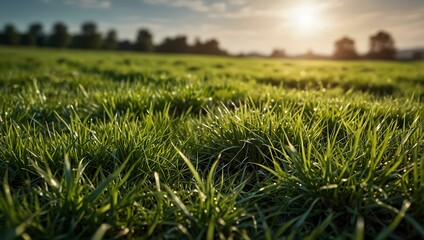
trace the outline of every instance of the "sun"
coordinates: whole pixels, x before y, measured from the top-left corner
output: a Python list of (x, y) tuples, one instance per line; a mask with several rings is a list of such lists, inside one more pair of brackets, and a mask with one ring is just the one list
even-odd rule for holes
[(309, 33), (314, 32), (322, 25), (322, 20), (320, 14), (320, 10), (317, 6), (310, 4), (306, 4), (304, 5), (300, 5), (296, 7), (293, 9), (291, 18), (293, 19), (293, 25), (298, 31), (303, 32)]
[(309, 11), (309, 8), (307, 12), (298, 13), (300, 14), (297, 17), (297, 23), (299, 27), (305, 28), (309, 28), (313, 27), (314, 23), (314, 21), (316, 18), (313, 12)]

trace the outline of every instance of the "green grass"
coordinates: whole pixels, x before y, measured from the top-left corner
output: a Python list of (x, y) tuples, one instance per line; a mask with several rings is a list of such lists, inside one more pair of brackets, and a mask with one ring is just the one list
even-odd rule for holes
[(424, 62), (344, 62), (226, 58), (183, 55), (149, 55), (130, 53), (74, 51), (1, 47), (0, 52), (0, 233), (1, 239), (115, 239), (119, 238), (224, 239), (334, 239), (415, 239), (424, 238), (424, 77)]

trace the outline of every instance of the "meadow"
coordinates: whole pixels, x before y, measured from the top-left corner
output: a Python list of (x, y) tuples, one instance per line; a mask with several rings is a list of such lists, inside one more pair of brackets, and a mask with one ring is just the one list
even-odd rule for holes
[(424, 239), (424, 62), (319, 61), (215, 57), (188, 55), (154, 55), (120, 52), (80, 51), (0, 47), (0, 239), (310, 239)]

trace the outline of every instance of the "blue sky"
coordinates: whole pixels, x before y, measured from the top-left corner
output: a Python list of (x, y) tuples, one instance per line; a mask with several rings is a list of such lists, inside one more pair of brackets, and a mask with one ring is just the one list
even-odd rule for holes
[(205, 0), (0, 0), (0, 27), (7, 23), (13, 23), (21, 31), (25, 31), (31, 22), (41, 22), (46, 32), (50, 31), (54, 22), (61, 21), (66, 23), (72, 33), (78, 32), (82, 23), (89, 20), (96, 22), (103, 33), (112, 27), (118, 31), (119, 38), (133, 40), (138, 28), (148, 28), (154, 34), (154, 40), (157, 44), (165, 37), (183, 34), (188, 36), (191, 42), (196, 37), (205, 40), (213, 37), (218, 39), (222, 47), (233, 53), (255, 51), (268, 54), (273, 48), (281, 48), (290, 54), (304, 53), (311, 48), (314, 52), (328, 54), (332, 53), (334, 40), (346, 35), (354, 39), (359, 52), (367, 52), (369, 36), (382, 28), (391, 33), (395, 39), (397, 48), (402, 49), (418, 47), (424, 47), (424, 0), (283, 0), (229, 0), (225, 1)]

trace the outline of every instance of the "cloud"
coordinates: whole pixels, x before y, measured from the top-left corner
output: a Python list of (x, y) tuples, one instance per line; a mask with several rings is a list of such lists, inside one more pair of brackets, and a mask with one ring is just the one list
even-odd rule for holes
[(162, 5), (172, 7), (180, 7), (189, 9), (196, 12), (225, 12), (227, 8), (227, 4), (224, 2), (219, 2), (211, 3), (209, 4), (202, 0), (143, 0), (145, 4), (146, 3), (152, 5)]
[(163, 5), (173, 7), (182, 7), (191, 9), (191, 10), (200, 12), (204, 12), (208, 11), (208, 6), (201, 0), (144, 0), (145, 3), (152, 5)]
[(111, 7), (112, 5), (111, 1), (109, 0), (39, 0), (43, 3), (48, 4), (55, 3), (59, 3), (64, 4), (77, 6), (83, 8), (103, 9), (107, 9)]
[(229, 2), (228, 0), (229, 4), (234, 5), (244, 5), (248, 2), (245, 0), (229, 0)]
[(218, 12), (225, 12), (226, 10), (226, 4), (222, 2), (217, 2), (219, 3), (214, 3), (211, 5), (210, 6), (211, 10)]
[(256, 9), (248, 5), (248, 0), (235, 0), (221, 1), (210, 3), (204, 0), (143, 0), (143, 2), (152, 5), (159, 5), (171, 7), (180, 7), (189, 9), (196, 12), (203, 12), (207, 13), (206, 17), (207, 16), (214, 18), (245, 18), (261, 16), (274, 16), (281, 13), (281, 11), (276, 11), (273, 9)]
[[(255, 17), (268, 18), (288, 18), (292, 17), (293, 11), (300, 3), (295, 3), (291, 1), (271, 0), (265, 2), (249, 2), (246, 0), (229, 0), (229, 5), (232, 7), (226, 11), (216, 12), (210, 14), (209, 16), (215, 18), (220, 18), (237, 19), (248, 18), (250, 19)], [(316, 3), (312, 5), (320, 12), (326, 11), (331, 8), (334, 8), (342, 4), (334, 0), (330, 0), (324, 3)]]
[(84, 8), (92, 8), (103, 9), (110, 8), (112, 4), (111, 3), (109, 0), (66, 0), (65, 3), (71, 5), (75, 5)]
[[(208, 13), (204, 16), (215, 18), (222, 18), (235, 19), (259, 17), (276, 18), (281, 18), (285, 13), (293, 4), (293, 2), (286, 0), (269, 0), (265, 2), (242, 0), (215, 1), (215, 2), (204, 0), (141, 0), (145, 3), (152, 5), (159, 5), (171, 7), (177, 7), (186, 8), (196, 12), (203, 12)], [(315, 4), (321, 9), (326, 9), (341, 4), (336, 0), (329, 0), (325, 3)]]
[(213, 18), (224, 18), (233, 19), (250, 18), (250, 19), (254, 17), (281, 17), (282, 15), (282, 11), (278, 10), (268, 9), (255, 9), (249, 6), (247, 6), (235, 11), (226, 11), (211, 13), (209, 16)]

